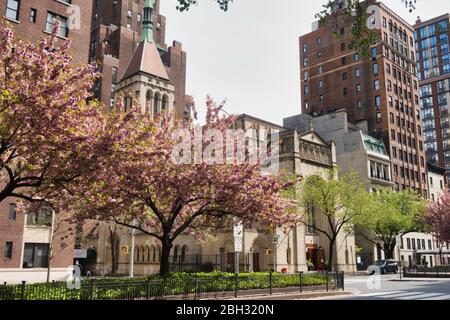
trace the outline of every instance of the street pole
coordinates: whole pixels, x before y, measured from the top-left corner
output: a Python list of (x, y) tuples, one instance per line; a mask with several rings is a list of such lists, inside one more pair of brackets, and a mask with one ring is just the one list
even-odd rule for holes
[[(137, 231), (133, 228), (132, 227), (131, 236), (131, 247), (130, 264), (129, 277), (132, 278), (134, 277), (134, 264), (135, 246), (135, 231)], [(137, 225), (136, 224), (136, 219), (134, 219), (133, 222), (133, 226)]]
[(397, 245), (398, 257), (400, 270), (399, 271), (400, 280), (402, 280), (402, 266), (401, 253), (400, 248), (401, 240), (400, 236), (398, 236), (397, 243)]
[(234, 238), (234, 248), (235, 255), (234, 264), (235, 264), (234, 269), (236, 274), (238, 274), (240, 265), (239, 258), (239, 253), (243, 251), (243, 226), (242, 222), (237, 222), (237, 224), (235, 224), (233, 228)]
[(274, 228), (273, 246), (273, 272), (277, 272), (277, 255), (276, 257), (277, 246), (279, 239), (279, 235), (277, 234), (277, 230), (275, 226)]
[(277, 272), (277, 260), (276, 255), (277, 245), (274, 241), (273, 257), (273, 264), (274, 268), (273, 272)]

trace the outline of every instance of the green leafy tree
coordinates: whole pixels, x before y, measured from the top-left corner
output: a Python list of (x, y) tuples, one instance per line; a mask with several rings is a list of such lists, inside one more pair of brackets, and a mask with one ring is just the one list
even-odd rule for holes
[(372, 193), (366, 204), (366, 210), (354, 220), (356, 229), (360, 235), (375, 244), (381, 242), (386, 259), (393, 259), (397, 238), (412, 232), (420, 232), (424, 230), (423, 219), (427, 202), (419, 195), (412, 190), (407, 189), (400, 192), (394, 192), (390, 190), (381, 190), (380, 192)]
[[(343, 175), (337, 180), (337, 170), (330, 170), (326, 179), (320, 176), (314, 175), (307, 178), (301, 182), (290, 196), (295, 198), (299, 207), (299, 211), (305, 213), (300, 216), (300, 222), (308, 228), (325, 235), (328, 240), (328, 257), (327, 269), (331, 270), (335, 263), (334, 259), (335, 245), (340, 234), (347, 235), (353, 231), (352, 223), (355, 218), (363, 213), (365, 209), (365, 204), (369, 196), (365, 189), (364, 183), (354, 171)], [(321, 224), (317, 223), (319, 220), (317, 215), (323, 215), (326, 219), (319, 219), (326, 222)], [(317, 214), (311, 214), (312, 211)]]
[[(193, 5), (198, 3), (198, 0), (177, 0), (179, 4), (177, 5), (177, 9), (181, 11), (188, 11), (192, 4)], [(229, 7), (229, 4), (233, 2), (233, 0), (215, 0), (219, 6), (221, 10), (227, 11)], [(416, 7), (416, 0), (401, 0), (401, 1), (405, 6), (411, 13)], [(340, 0), (329, 0), (327, 4), (324, 5), (324, 9), (329, 9), (336, 4)]]
[[(191, 6), (197, 4), (198, 4), (198, 0), (177, 0), (179, 4), (177, 5), (176, 9), (182, 12), (187, 11), (188, 11)], [(220, 9), (224, 11), (227, 11), (229, 7), (229, 4), (233, 2), (233, 0), (213, 0), (218, 4)]]

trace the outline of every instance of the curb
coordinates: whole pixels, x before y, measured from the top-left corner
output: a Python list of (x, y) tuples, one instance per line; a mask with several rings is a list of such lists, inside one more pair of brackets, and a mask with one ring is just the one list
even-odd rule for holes
[[(403, 280), (397, 279), (391, 279), (387, 281), (396, 282), (442, 282), (443, 278), (409, 278), (405, 279), (401, 279)], [(447, 279), (447, 280), (443, 282), (450, 282), (450, 279)]]
[(354, 293), (350, 291), (340, 291), (338, 292), (323, 292), (305, 293), (299, 294), (301, 293), (291, 294), (274, 294), (271, 296), (263, 295), (265, 296), (249, 296), (234, 298), (228, 300), (265, 300), (269, 301), (286, 300), (302, 300), (320, 298), (334, 297), (338, 296), (353, 295)]

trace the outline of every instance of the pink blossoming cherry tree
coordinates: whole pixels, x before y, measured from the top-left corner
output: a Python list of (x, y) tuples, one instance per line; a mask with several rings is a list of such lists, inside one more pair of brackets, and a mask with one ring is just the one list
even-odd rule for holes
[(99, 108), (94, 103), (86, 102), (91, 96), (91, 91), (96, 74), (94, 66), (74, 66), (71, 62), (68, 40), (59, 45), (56, 35), (45, 38), (35, 45), (15, 38), (11, 28), (6, 22), (0, 22), (0, 201), (4, 201), (7, 197), (13, 197), (30, 202), (39, 202), (53, 196), (92, 167), (93, 141), (97, 137), (95, 131), (102, 122)]
[[(160, 241), (162, 247), (160, 269), (160, 274), (164, 277), (169, 271), (169, 258), (175, 239), (183, 234), (191, 234), (202, 240), (208, 235), (213, 234), (221, 227), (230, 226), (235, 218), (247, 224), (258, 223), (268, 225), (282, 225), (295, 220), (295, 215), (286, 210), (292, 205), (280, 193), (291, 184), (283, 181), (281, 174), (273, 175), (265, 175), (260, 172), (261, 165), (249, 162), (225, 164), (216, 163), (208, 164), (206, 162), (180, 163), (173, 161), (173, 151), (183, 138), (176, 135), (181, 129), (193, 133), (188, 139), (194, 139), (193, 131), (214, 129), (224, 132), (234, 121), (233, 117), (219, 117), (222, 105), (217, 106), (209, 97), (207, 103), (207, 114), (205, 124), (201, 126), (184, 122), (171, 115), (162, 115), (153, 120), (150, 115), (138, 113), (139, 107), (128, 113), (118, 111), (112, 114), (106, 126), (113, 150), (103, 162), (101, 168), (81, 184), (78, 190), (79, 197), (77, 201), (72, 201), (72, 208), (77, 214), (78, 219), (91, 219), (115, 222), (120, 225), (135, 229)], [(209, 144), (205, 143), (200, 147), (207, 148)], [(196, 152), (192, 152), (192, 157), (196, 156)]]

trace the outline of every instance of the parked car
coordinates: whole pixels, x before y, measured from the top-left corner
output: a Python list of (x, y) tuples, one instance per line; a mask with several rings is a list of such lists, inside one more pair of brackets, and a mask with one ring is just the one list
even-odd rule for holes
[(388, 260), (390, 259), (386, 260), (380, 260), (376, 261), (374, 265), (370, 265), (367, 270), (368, 274), (372, 275), (376, 273), (386, 274), (389, 273), (396, 273), (399, 271), (399, 267), (398, 263), (394, 260)]

